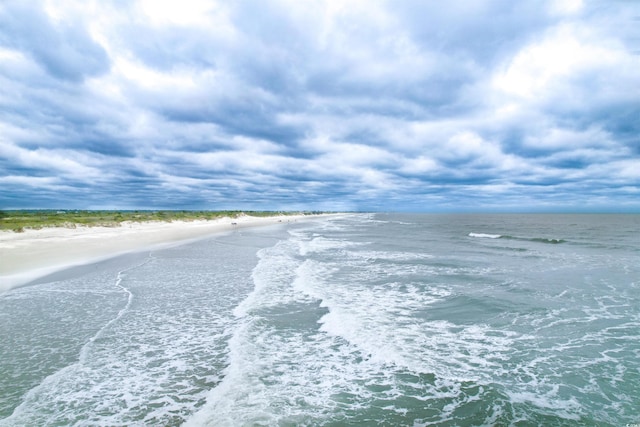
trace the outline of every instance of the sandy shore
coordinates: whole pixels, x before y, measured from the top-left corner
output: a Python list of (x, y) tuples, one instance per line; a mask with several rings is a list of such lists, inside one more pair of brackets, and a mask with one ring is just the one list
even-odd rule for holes
[(285, 216), (261, 217), (242, 216), (237, 218), (222, 218), (214, 220), (134, 223), (126, 222), (119, 227), (46, 228), (38, 230), (27, 230), (22, 233), (4, 231), (0, 233), (0, 292), (54, 272), (73, 266), (86, 264), (126, 253), (176, 244), (239, 228), (276, 224), (280, 222), (291, 222), (309, 217), (302, 215), (287, 215)]

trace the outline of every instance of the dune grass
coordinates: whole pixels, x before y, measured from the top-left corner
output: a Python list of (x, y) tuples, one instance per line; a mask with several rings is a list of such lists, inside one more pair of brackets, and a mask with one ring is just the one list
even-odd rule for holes
[(163, 221), (167, 222), (176, 221), (211, 220), (223, 217), (235, 218), (244, 214), (252, 216), (270, 216), (292, 214), (300, 214), (300, 212), (244, 211), (192, 211), (184, 210), (178, 211), (170, 210), (148, 211), (144, 210), (128, 211), (93, 210), (0, 210), (0, 230), (8, 230), (20, 233), (26, 229), (38, 229), (46, 227), (61, 227), (74, 228), (78, 226), (103, 226), (116, 227), (126, 221), (136, 222)]

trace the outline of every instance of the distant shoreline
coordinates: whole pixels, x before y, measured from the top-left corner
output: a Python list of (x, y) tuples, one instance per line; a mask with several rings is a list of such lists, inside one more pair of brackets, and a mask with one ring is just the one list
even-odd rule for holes
[(112, 226), (45, 227), (38, 229), (25, 229), (21, 232), (0, 231), (0, 292), (22, 285), (51, 273), (75, 266), (87, 264), (127, 253), (168, 246), (208, 237), (217, 233), (228, 232), (239, 228), (263, 226), (314, 218), (319, 215), (294, 214), (259, 217), (242, 215), (235, 217), (222, 217), (210, 220), (151, 221), (139, 222), (128, 221)]
[(299, 215), (311, 215), (325, 213), (317, 211), (304, 212), (298, 211), (287, 212), (279, 211), (244, 211), (236, 210), (214, 211), (168, 210), (83, 210), (37, 209), (33, 210), (27, 209), (19, 210), (0, 210), (0, 231), (7, 230), (18, 232), (22, 232), (29, 229), (40, 229), (50, 227), (74, 228), (78, 226), (95, 227), (93, 226), (116, 227), (124, 223), (132, 222), (136, 223), (155, 222), (190, 221), (199, 220), (212, 220), (224, 218), (236, 218), (244, 216), (261, 217), (269, 217)]

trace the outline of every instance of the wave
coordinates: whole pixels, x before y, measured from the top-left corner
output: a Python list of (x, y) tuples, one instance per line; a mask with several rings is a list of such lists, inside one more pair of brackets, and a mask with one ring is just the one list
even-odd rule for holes
[(536, 242), (552, 244), (557, 244), (564, 243), (567, 241), (563, 239), (538, 238), (531, 238), (529, 239), (523, 239), (526, 240), (532, 241)]
[(502, 235), (497, 234), (493, 234), (475, 233), (472, 232), (468, 234), (469, 237), (482, 238), (486, 238), (495, 239), (503, 237)]
[(515, 240), (522, 241), (527, 241), (540, 243), (551, 244), (557, 244), (566, 243), (567, 241), (563, 239), (559, 239), (536, 237), (523, 237), (506, 235), (494, 234), (476, 233), (472, 232), (468, 234), (469, 237), (478, 238), (501, 239)]

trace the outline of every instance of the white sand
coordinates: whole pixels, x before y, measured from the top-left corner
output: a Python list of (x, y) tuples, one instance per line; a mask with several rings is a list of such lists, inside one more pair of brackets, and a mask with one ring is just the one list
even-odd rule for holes
[(91, 263), (125, 253), (166, 246), (206, 237), (213, 234), (233, 230), (237, 228), (276, 224), (280, 222), (292, 222), (305, 217), (304, 215), (288, 215), (284, 216), (262, 217), (241, 216), (237, 218), (224, 218), (208, 221), (145, 222), (141, 223), (126, 222), (119, 227), (46, 228), (38, 230), (27, 230), (22, 233), (4, 231), (0, 232), (0, 292), (5, 291), (12, 287), (24, 284), (39, 277), (73, 266)]

